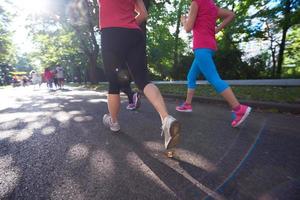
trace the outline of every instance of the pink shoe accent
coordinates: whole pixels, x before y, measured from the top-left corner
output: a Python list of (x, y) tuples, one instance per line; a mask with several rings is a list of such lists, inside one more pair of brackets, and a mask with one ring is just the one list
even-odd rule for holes
[(185, 102), (179, 106), (176, 106), (176, 110), (180, 112), (192, 112), (192, 108), (191, 104), (188, 104)]
[(240, 105), (240, 109), (237, 111), (232, 111), (233, 120), (231, 124), (233, 128), (234, 127), (238, 127), (247, 117), (250, 113), (251, 111), (251, 107), (244, 105)]

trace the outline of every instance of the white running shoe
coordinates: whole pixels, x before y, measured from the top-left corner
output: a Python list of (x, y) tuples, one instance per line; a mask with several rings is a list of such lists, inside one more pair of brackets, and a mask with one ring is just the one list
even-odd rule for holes
[(103, 123), (106, 127), (110, 128), (110, 130), (114, 132), (118, 132), (120, 129), (120, 124), (119, 126), (118, 122), (113, 123), (111, 119), (111, 116), (109, 114), (105, 114), (103, 117)]
[(169, 115), (163, 120), (162, 129), (162, 135), (164, 135), (165, 142), (164, 143), (166, 149), (169, 149), (174, 147), (178, 144), (179, 140), (180, 133), (181, 127), (179, 121), (176, 120), (176, 119)]

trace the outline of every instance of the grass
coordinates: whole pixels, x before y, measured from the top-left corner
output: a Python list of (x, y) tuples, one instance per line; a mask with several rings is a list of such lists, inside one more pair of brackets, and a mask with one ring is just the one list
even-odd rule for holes
[[(300, 87), (295, 87), (261, 86), (231, 86), (235, 94), (239, 100), (263, 101), (278, 102), (287, 103), (300, 104)], [(157, 85), (162, 93), (162, 94), (166, 94), (181, 95), (185, 98), (186, 92), (186, 85), (169, 85), (163, 84), (161, 85)], [(195, 96), (204, 97), (208, 97), (223, 98), (218, 94), (217, 94), (212, 86), (208, 85), (199, 85), (196, 89)], [(107, 90), (108, 86), (107, 84), (99, 84), (95, 85), (87, 85), (83, 86), (83, 87), (95, 90)], [(75, 84), (71, 84), (74, 86), (79, 86), (81, 85)], [(135, 86), (132, 87), (136, 90)]]
[[(300, 103), (300, 87), (286, 87), (264, 86), (233, 86), (231, 87), (238, 99), (242, 100), (265, 101), (277, 102), (292, 103)], [(186, 92), (186, 85), (158, 85), (162, 93), (168, 94), (181, 95), (185, 96)], [(195, 92), (195, 96), (206, 97), (212, 97), (221, 98), (221, 96), (215, 92), (212, 86), (206, 85), (201, 85), (197, 87)]]
[(3, 89), (11, 87), (11, 85), (4, 85), (2, 86), (1, 84), (0, 89)]

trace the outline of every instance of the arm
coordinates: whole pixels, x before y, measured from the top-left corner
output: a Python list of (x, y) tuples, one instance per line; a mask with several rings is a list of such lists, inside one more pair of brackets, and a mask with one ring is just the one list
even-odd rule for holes
[(136, 0), (135, 6), (135, 10), (137, 13), (137, 14), (135, 18), (137, 22), (139, 25), (145, 21), (146, 21), (146, 20), (148, 16), (148, 14), (145, 6), (143, 0)]
[(194, 1), (192, 1), (190, 8), (190, 10), (188, 16), (189, 17), (183, 16), (181, 16), (181, 22), (186, 32), (191, 32), (192, 28), (193, 29), (195, 21), (197, 16), (198, 10), (198, 6), (196, 2)]
[(221, 24), (217, 27), (216, 26), (216, 30), (215, 32), (217, 33), (227, 26), (230, 22), (234, 19), (235, 15), (232, 11), (226, 10), (227, 9), (218, 8), (218, 18), (221, 18), (223, 20)]

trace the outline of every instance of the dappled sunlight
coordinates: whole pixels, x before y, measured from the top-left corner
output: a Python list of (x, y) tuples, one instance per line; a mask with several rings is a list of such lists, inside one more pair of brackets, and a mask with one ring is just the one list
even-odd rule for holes
[(72, 99), (70, 100), (69, 101), (69, 102), (74, 103), (84, 102), (83, 101), (82, 99)]
[(180, 157), (180, 160), (188, 163), (204, 170), (208, 172), (213, 172), (217, 170), (217, 169), (216, 165), (204, 157), (200, 155), (185, 149), (180, 148), (176, 148), (176, 155)]
[(44, 98), (42, 99), (49, 100), (54, 100), (58, 98), (56, 96), (52, 96), (48, 95), (49, 96), (44, 96)]
[(71, 162), (81, 160), (87, 158), (88, 154), (89, 154), (89, 150), (87, 146), (83, 144), (77, 144), (73, 146), (72, 146), (67, 153), (67, 159), (71, 161)]
[(108, 180), (112, 178), (113, 175), (115, 175), (115, 165), (113, 159), (110, 154), (103, 150), (98, 150), (94, 152), (93, 152), (90, 158), (90, 164), (93, 171), (93, 175), (95, 175), (98, 179), (103, 181), (106, 179)]
[(64, 100), (71, 100), (75, 98), (71, 96), (60, 95), (56, 95), (55, 98), (58, 98)]
[(120, 100), (121, 104), (126, 103), (128, 103), (128, 100), (127, 99), (125, 100), (126, 99), (122, 100), (121, 98), (121, 102)]
[(99, 92), (87, 90), (83, 90), (78, 92), (77, 90), (73, 90), (63, 94), (65, 96), (78, 96), (76, 95), (80, 94), (80, 96), (88, 96), (97, 95), (98, 97), (99, 93), (101, 95), (105, 95), (108, 93), (106, 92)]
[(24, 105), (33, 103), (31, 99), (29, 100), (23, 100), (19, 101), (22, 103), (22, 107)]
[(0, 109), (0, 111), (8, 109), (16, 109), (20, 108), (23, 104), (22, 103), (18, 103), (13, 101), (5, 101), (5, 102), (1, 100)]
[(86, 102), (93, 103), (98, 103), (103, 102), (107, 103), (107, 99), (91, 99)]
[[(216, 167), (212, 162), (200, 155), (192, 152), (191, 151), (180, 148), (176, 148), (176, 157), (177, 155), (180, 159), (180, 160), (188, 163), (194, 166), (202, 169), (208, 172), (212, 172), (216, 171), (217, 168)], [(151, 151), (156, 152), (162, 152), (164, 149), (164, 147), (162, 143), (160, 142), (146, 141), (148, 142), (144, 142), (144, 144), (145, 148)]]
[(85, 113), (82, 111), (75, 110), (67, 112), (71, 115), (79, 115)]
[(162, 143), (162, 142), (147, 141), (142, 143), (144, 144), (144, 145), (146, 149), (150, 150), (151, 151), (155, 151), (159, 152), (157, 151), (162, 151), (164, 147)]
[(62, 107), (64, 106), (60, 106), (58, 107), (53, 108), (51, 109), (54, 113), (56, 111), (57, 112), (63, 110)]
[(46, 103), (48, 101), (43, 100), (39, 100), (37, 101), (36, 102), (36, 103), (42, 105)]
[(27, 117), (24, 119), (22, 120), (27, 123), (32, 122), (34, 122), (38, 120), (39, 119), (38, 116), (29, 116), (31, 117)]
[(0, 129), (6, 130), (16, 128), (18, 126), (19, 122), (18, 120), (14, 120), (14, 121), (5, 122), (0, 124)]
[(21, 142), (27, 140), (29, 138), (33, 135), (33, 130), (29, 129), (21, 129), (23, 130), (17, 131), (19, 132), (15, 134), (10, 137), (10, 141), (13, 142)]
[(27, 125), (26, 128), (27, 129), (31, 129), (32, 130), (36, 129), (40, 129), (48, 123), (49, 122), (45, 121), (38, 120), (33, 122), (32, 122)]
[(44, 109), (47, 108), (56, 108), (61, 104), (55, 103), (48, 103), (43, 105), (40, 107)]
[(43, 116), (48, 116), (52, 114), (52, 112), (17, 112), (13, 113), (8, 113), (0, 114), (0, 122), (9, 122), (14, 120), (23, 119), (32, 118), (30, 119), (37, 118)]
[(4, 199), (4, 197), (12, 192), (18, 184), (19, 180), (21, 177), (21, 172), (19, 168), (13, 166), (14, 162), (12, 156), (10, 155), (6, 155), (1, 157), (0, 158), (0, 199)]
[(55, 187), (55, 188), (51, 195), (51, 198), (49, 199), (71, 199), (82, 200), (86, 199), (84, 195), (84, 191), (81, 188), (81, 187), (76, 181), (69, 177), (64, 177), (62, 181), (53, 187)]
[(72, 119), (77, 122), (92, 121), (94, 118), (91, 116), (77, 116)]
[(65, 122), (69, 121), (71, 119), (72, 115), (71, 115), (67, 112), (63, 111), (59, 111), (61, 112), (58, 112), (53, 115), (53, 119), (54, 118), (60, 122), (64, 123)]
[[(11, 142), (20, 142), (29, 139), (33, 134), (35, 130), (43, 128), (50, 121), (46, 118), (43, 120), (41, 120), (42, 117), (49, 116), (53, 113), (49, 112), (31, 112), (33, 113), (25, 112), (22, 112), (18, 113), (13, 113), (1, 114), (0, 116), (0, 120), (1, 124), (0, 127), (5, 130), (6, 129), (10, 129), (12, 130), (1, 131), (0, 138), (1, 139), (8, 139), (8, 137)], [(20, 130), (18, 129), (23, 128)]]
[(9, 130), (5, 131), (1, 131), (0, 138), (0, 140), (4, 139), (9, 138), (16, 133), (14, 133), (14, 130), (13, 130)]
[(41, 131), (41, 134), (46, 135), (50, 135), (55, 133), (56, 129), (54, 126), (46, 126), (48, 127), (44, 127)]
[(154, 182), (160, 187), (165, 190), (166, 190), (175, 197), (176, 197), (176, 195), (154, 172), (143, 162), (135, 152), (129, 152), (126, 157), (127, 163), (130, 166), (137, 171), (139, 171), (143, 177), (144, 176), (145, 176)]

